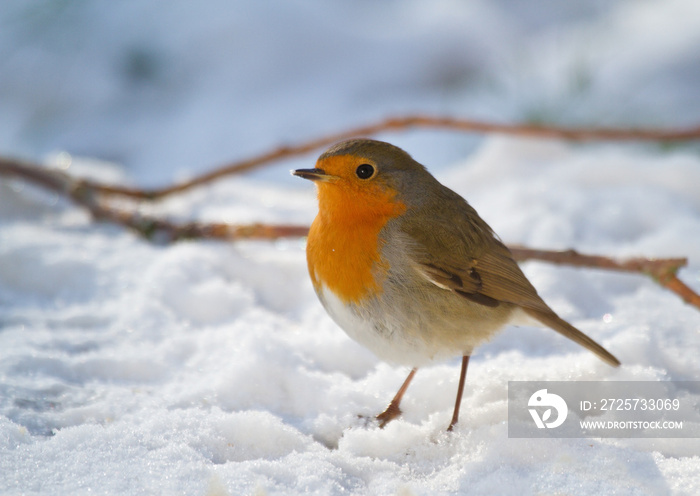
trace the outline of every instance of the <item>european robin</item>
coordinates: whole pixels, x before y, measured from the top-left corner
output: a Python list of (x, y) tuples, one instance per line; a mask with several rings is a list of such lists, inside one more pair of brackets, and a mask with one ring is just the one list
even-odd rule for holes
[(440, 183), (405, 151), (388, 143), (364, 139), (339, 142), (322, 154), (313, 169), (298, 169), (293, 174), (316, 182), (318, 193), (319, 211), (309, 231), (306, 250), (308, 267), (313, 286), (322, 304), (333, 319), (350, 337), (367, 347), (383, 360), (412, 367), (411, 372), (385, 411), (377, 416), (381, 428), (400, 414), (399, 403), (418, 367), (435, 360), (461, 356), (462, 364), (455, 406), (449, 430), (457, 423), (468, 363), (473, 350), (508, 324), (522, 319), (523, 313), (588, 349), (613, 367), (621, 364), (614, 356), (586, 335), (562, 319), (543, 301), (514, 260), (510, 251), (496, 236), (491, 228), (463, 198)]

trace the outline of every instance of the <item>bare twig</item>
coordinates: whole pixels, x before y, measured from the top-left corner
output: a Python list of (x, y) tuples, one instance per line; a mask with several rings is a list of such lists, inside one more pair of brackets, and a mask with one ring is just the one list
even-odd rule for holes
[(515, 259), (519, 261), (532, 260), (539, 260), (555, 264), (644, 274), (652, 278), (659, 284), (674, 292), (686, 302), (700, 309), (700, 296), (678, 278), (677, 274), (680, 269), (687, 265), (687, 258), (656, 259), (644, 258), (633, 258), (620, 261), (607, 257), (595, 255), (585, 255), (572, 250), (559, 251), (539, 250), (518, 246), (509, 246)]
[(70, 191), (75, 183), (74, 179), (68, 175), (58, 170), (52, 169), (48, 169), (37, 164), (24, 160), (0, 157), (0, 175), (19, 178), (59, 193), (70, 196)]
[(664, 280), (658, 282), (668, 289), (680, 296), (685, 302), (694, 306), (700, 309), (700, 296), (682, 281), (675, 274)]
[(358, 127), (315, 139), (293, 146), (284, 146), (251, 158), (228, 164), (184, 182), (160, 189), (141, 189), (102, 185), (94, 182), (86, 181), (95, 191), (105, 194), (126, 196), (143, 200), (154, 200), (211, 182), (225, 176), (241, 173), (281, 160), (307, 154), (345, 139), (362, 136), (372, 136), (382, 132), (403, 130), (417, 127), (449, 130), (468, 133), (491, 134), (501, 134), (540, 139), (560, 139), (574, 141), (645, 141), (672, 142), (700, 140), (700, 127), (672, 130), (643, 129), (591, 128), (565, 128), (557, 126), (500, 124), (456, 118), (421, 116), (406, 116), (397, 118), (389, 118), (373, 124)]
[[(504, 125), (457, 119), (409, 116), (404, 118), (390, 119), (306, 142), (296, 146), (283, 147), (244, 161), (233, 163), (197, 177), (187, 182), (157, 190), (147, 190), (104, 185), (89, 180), (74, 178), (58, 170), (46, 168), (26, 161), (0, 158), (0, 175), (20, 178), (68, 197), (88, 210), (95, 219), (116, 223), (131, 229), (149, 239), (167, 242), (188, 238), (211, 238), (231, 240), (248, 239), (261, 239), (270, 240), (285, 237), (300, 237), (308, 234), (308, 228), (303, 226), (254, 224), (248, 225), (208, 224), (193, 222), (179, 224), (160, 218), (144, 215), (136, 211), (120, 210), (100, 203), (100, 196), (120, 195), (142, 201), (156, 199), (216, 180), (225, 176), (250, 170), (283, 159), (301, 155), (350, 137), (373, 135), (380, 132), (419, 127), (449, 129), (462, 132), (507, 134), (526, 137), (577, 140), (633, 140), (656, 141), (686, 141), (700, 139), (700, 128), (670, 131), (657, 130), (589, 129), (575, 129), (530, 125)], [(533, 259), (558, 264), (646, 274), (668, 289), (676, 293), (688, 303), (700, 309), (700, 296), (676, 277), (678, 270), (687, 264), (687, 259), (656, 259), (636, 258), (620, 261), (602, 256), (584, 255), (572, 250), (564, 251), (536, 250), (517, 246), (511, 248), (516, 259), (520, 261)]]
[(0, 157), (0, 175), (19, 178), (58, 193), (69, 198), (79, 205), (87, 209), (96, 220), (111, 222), (131, 229), (146, 238), (163, 242), (171, 242), (185, 239), (214, 238), (231, 240), (244, 239), (275, 239), (283, 237), (303, 237), (309, 232), (307, 227), (281, 225), (277, 226), (261, 224), (241, 225), (234, 225), (219, 223), (205, 223), (191, 222), (178, 224), (134, 211), (116, 209), (105, 205), (99, 201), (99, 194), (84, 180), (74, 178), (59, 170), (46, 168), (25, 161)]
[(646, 274), (660, 281), (666, 279), (671, 275), (676, 274), (679, 269), (687, 264), (687, 258), (660, 259), (640, 258), (633, 258), (622, 261), (618, 261), (608, 257), (593, 255), (585, 255), (573, 250), (558, 251), (540, 250), (517, 246), (509, 246), (515, 259), (519, 261), (530, 260), (538, 260), (556, 264), (562, 264), (581, 267), (593, 267), (603, 269), (628, 272), (634, 272)]

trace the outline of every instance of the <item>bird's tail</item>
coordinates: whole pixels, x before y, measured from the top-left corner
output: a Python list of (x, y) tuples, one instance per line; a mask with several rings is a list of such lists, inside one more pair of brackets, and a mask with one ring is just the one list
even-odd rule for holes
[(620, 361), (603, 347), (585, 334), (570, 324), (559, 317), (552, 311), (548, 312), (527, 308), (522, 308), (526, 313), (540, 322), (589, 350), (595, 354), (601, 359), (610, 365), (616, 367), (620, 365)]

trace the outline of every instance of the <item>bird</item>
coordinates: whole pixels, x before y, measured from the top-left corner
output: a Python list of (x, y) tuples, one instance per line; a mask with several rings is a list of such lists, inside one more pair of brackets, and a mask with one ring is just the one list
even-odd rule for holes
[(307, 265), (313, 287), (326, 312), (353, 339), (390, 364), (411, 367), (408, 376), (385, 410), (375, 417), (381, 428), (401, 414), (400, 403), (418, 368), (440, 360), (462, 357), (457, 394), (449, 431), (457, 424), (469, 360), (475, 349), (490, 339), (507, 325), (533, 319), (588, 349), (611, 366), (620, 366), (619, 360), (591, 338), (558, 316), (543, 300), (523, 273), (507, 247), (467, 201), (433, 177), (428, 170), (401, 148), (385, 142), (368, 139), (350, 139), (334, 144), (319, 156), (314, 168), (292, 170), (293, 175), (313, 181), (316, 185), (319, 211), (309, 230), (306, 247)]

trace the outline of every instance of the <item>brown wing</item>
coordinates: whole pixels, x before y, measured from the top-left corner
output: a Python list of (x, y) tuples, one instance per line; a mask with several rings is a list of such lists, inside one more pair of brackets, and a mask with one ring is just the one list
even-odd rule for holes
[(409, 255), (422, 275), (437, 286), (452, 291), (473, 302), (490, 307), (496, 307), (502, 302), (518, 305), (528, 314), (559, 333), (593, 352), (610, 365), (617, 366), (620, 362), (610, 353), (589, 337), (557, 316), (540, 297), (513, 258), (509, 249), (497, 239), (486, 223), (480, 219), (474, 210), (464, 202), (464, 212), (473, 214), (456, 220), (447, 216), (434, 218), (427, 229), (405, 229), (416, 242), (417, 250)]
[(444, 289), (452, 291), (472, 301), (491, 307), (495, 307), (499, 305), (499, 300), (483, 294), (483, 284), (479, 273), (473, 268), (467, 271), (463, 270), (448, 270), (431, 263), (419, 263), (418, 268), (422, 275), (434, 284)]
[(475, 260), (475, 265), (472, 270), (480, 274), (483, 286), (481, 293), (497, 300), (516, 304), (522, 307), (540, 311), (551, 311), (538, 294), (536, 290), (529, 281), (511, 255), (510, 250), (498, 240), (494, 240), (489, 250), (483, 252), (479, 258)]
[(544, 303), (512, 257), (507, 247), (494, 238), (491, 242), (489, 249), (484, 250), (477, 256), (473, 256), (462, 261), (458, 266), (452, 261), (441, 261), (435, 260), (418, 262), (419, 270), (423, 276), (438, 286), (452, 291), (472, 301), (489, 306), (497, 306), (499, 302), (507, 302), (542, 312), (550, 311), (549, 307)]
[(421, 273), (437, 286), (453, 291), (471, 301), (490, 307), (497, 307), (501, 301), (519, 305), (530, 316), (596, 354), (609, 365), (616, 366), (620, 365), (619, 360), (592, 339), (556, 315), (542, 300), (514, 261), (506, 247), (498, 242), (499, 247), (485, 254), (480, 258), (471, 260), (467, 269), (448, 270), (438, 267), (434, 263), (419, 264)]

